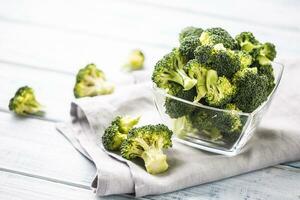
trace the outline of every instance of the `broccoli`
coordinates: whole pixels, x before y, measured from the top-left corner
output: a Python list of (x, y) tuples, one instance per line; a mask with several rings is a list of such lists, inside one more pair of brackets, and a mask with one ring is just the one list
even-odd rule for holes
[(271, 60), (272, 62), (275, 58), (277, 53), (276, 52), (275, 45), (271, 43), (267, 42), (263, 44), (258, 46), (256, 49), (254, 49), (252, 54), (256, 61), (261, 65), (267, 65), (271, 64)]
[(254, 36), (251, 32), (243, 32), (239, 34), (235, 37), (235, 38), (237, 42), (239, 45), (240, 49), (246, 52), (251, 53), (253, 49), (257, 48), (260, 44), (259, 42)]
[(258, 72), (257, 68), (253, 67), (255, 68), (246, 68), (236, 73), (233, 79), (233, 82), (236, 87), (237, 90), (236, 95), (233, 101), (237, 106), (240, 109), (244, 112), (251, 112), (253, 111), (266, 100), (270, 92), (268, 89), (269, 87), (269, 80), (267, 76), (265, 75), (260, 75)]
[(138, 50), (133, 50), (130, 54), (128, 59), (128, 63), (124, 66), (129, 70), (138, 70), (142, 69), (144, 65), (145, 57), (142, 51), (137, 49)]
[(240, 63), (239, 56), (233, 51), (229, 49), (225, 49), (223, 45), (222, 44), (218, 44), (214, 46), (208, 46), (206, 45), (202, 46), (198, 46), (194, 52), (195, 56), (195, 60), (196, 58), (200, 64), (203, 64), (212, 69), (216, 70), (219, 76), (225, 76), (230, 79), (240, 68)]
[(220, 107), (224, 105), (230, 101), (234, 96), (236, 94), (236, 90), (235, 86), (231, 84), (229, 80), (225, 77), (218, 77), (217, 71), (213, 70), (208, 70), (207, 75), (206, 81), (207, 93), (205, 97), (205, 99), (209, 106)]
[(244, 51), (237, 51), (236, 54), (238, 55), (240, 62), (240, 69), (243, 69), (248, 67), (252, 64), (253, 60), (251, 55), (248, 53)]
[(112, 122), (113, 126), (114, 124), (117, 125), (119, 127), (119, 131), (122, 133), (128, 134), (128, 133), (130, 130), (131, 129), (137, 124), (138, 124), (139, 120), (140, 120), (140, 116), (135, 118), (129, 116), (125, 116), (123, 117), (117, 116)]
[[(172, 118), (178, 118), (188, 114), (194, 109), (194, 106), (184, 102), (168, 97), (166, 97), (165, 104), (166, 113)], [(185, 91), (182, 86), (176, 83), (170, 83), (170, 88), (168, 91), (168, 93), (174, 96), (188, 101), (192, 101), (194, 98), (194, 97), (196, 94), (195, 88), (190, 89), (192, 90)]]
[(201, 34), (203, 31), (203, 29), (190, 26), (191, 27), (187, 27), (183, 29), (179, 35), (179, 42), (182, 43), (182, 42), (185, 38), (190, 36), (194, 36), (199, 38)]
[(80, 69), (76, 77), (76, 82), (74, 88), (74, 96), (77, 98), (89, 96), (94, 96), (107, 94), (111, 94), (114, 90), (114, 85), (106, 80), (104, 73), (93, 64), (89, 64), (84, 68)]
[(207, 45), (212, 46), (221, 43), (223, 44), (225, 48), (234, 49), (236, 49), (237, 45), (236, 42), (227, 31), (221, 28), (217, 27), (218, 28), (210, 28), (203, 31), (200, 37), (200, 41), (202, 45)]
[(38, 115), (40, 116), (44, 114), (44, 111), (42, 111), (42, 106), (37, 100), (35, 96), (34, 91), (33, 89), (27, 86), (25, 86), (18, 89), (13, 98), (10, 99), (9, 104), (9, 109), (19, 115), (26, 115), (30, 114), (34, 115)]
[(143, 159), (145, 164), (145, 167), (148, 173), (152, 174), (156, 174), (164, 172), (168, 169), (167, 156), (163, 153), (163, 149), (166, 149), (172, 146), (172, 142), (171, 137), (173, 133), (168, 127), (162, 124), (156, 125), (148, 125), (137, 128), (133, 128), (129, 133), (127, 139), (122, 143), (121, 148), (121, 156), (129, 160), (139, 157)]
[(196, 84), (197, 80), (190, 78), (185, 72), (183, 68), (185, 63), (184, 63), (181, 55), (180, 54), (178, 49), (172, 49), (174, 50), (170, 53), (166, 55), (160, 60), (156, 63), (152, 76), (152, 79), (155, 84), (160, 88), (167, 89), (169, 88), (169, 83), (171, 82), (175, 82), (183, 86), (184, 90), (189, 90), (194, 87), (195, 83)]
[(120, 147), (122, 143), (127, 137), (128, 132), (137, 124), (140, 118), (141, 117), (134, 118), (127, 116), (123, 117), (117, 116), (111, 123), (111, 125), (105, 129), (105, 131), (102, 137), (102, 142), (105, 149), (113, 151), (114, 150), (119, 150)]
[(194, 36), (191, 36), (184, 38), (179, 47), (179, 51), (182, 56), (186, 62), (187, 61), (190, 60), (194, 58), (194, 51), (200, 44), (200, 42), (199, 37)]
[(201, 65), (197, 60), (193, 59), (194, 60), (191, 60), (186, 64), (185, 69), (190, 77), (191, 77), (197, 80), (196, 88), (197, 94), (194, 99), (194, 102), (198, 102), (199, 101), (205, 96), (207, 92), (206, 83), (206, 76), (208, 69), (205, 65)]
[(267, 65), (259, 65), (257, 66), (258, 72), (261, 75), (265, 75), (268, 79), (269, 86), (268, 89), (269, 93), (271, 93), (275, 86), (275, 80), (273, 68), (271, 64)]

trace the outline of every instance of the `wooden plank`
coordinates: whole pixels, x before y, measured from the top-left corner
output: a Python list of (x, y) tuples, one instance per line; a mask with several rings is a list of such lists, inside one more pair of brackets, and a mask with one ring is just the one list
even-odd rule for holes
[[(237, 33), (244, 30), (251, 30), (263, 41), (267, 40), (276, 43), (278, 50), (278, 58), (289, 56), (298, 55), (300, 50), (297, 45), (300, 41), (300, 37), (298, 33), (284, 29), (275, 31), (271, 29), (258, 26), (254, 24), (243, 23), (206, 16), (201, 16), (190, 13), (173, 10), (167, 10), (163, 8), (153, 9), (153, 7), (141, 4), (131, 4), (121, 1), (88, 1), (83, 3), (80, 1), (72, 1), (72, 7), (68, 7), (68, 15), (65, 15), (65, 9), (69, 4), (67, 2), (63, 4), (52, 1), (46, 4), (33, 0), (24, 4), (12, 1), (1, 5), (0, 14), (3, 20), (19, 24), (16, 29), (2, 23), (1, 24), (3, 32), (0, 36), (2, 45), (0, 52), (1, 58), (8, 58), (30, 64), (40, 61), (39, 65), (45, 66), (52, 62), (58, 68), (62, 68), (67, 69), (75, 64), (85, 62), (92, 57), (102, 61), (106, 64), (111, 66), (115, 66), (115, 60), (122, 61), (121, 56), (118, 52), (122, 50), (128, 52), (130, 48), (122, 46), (123, 42), (131, 43), (134, 48), (141, 48), (145, 50), (146, 54), (155, 57), (154, 62), (164, 54), (162, 53), (152, 54), (158, 51), (144, 49), (147, 47), (165, 48), (164, 52), (172, 47), (177, 45), (178, 32), (185, 26), (192, 25), (204, 27), (219, 26), (226, 28), (233, 34)], [(73, 34), (63, 37), (57, 33), (61, 31)], [(97, 42), (100, 37), (110, 41), (102, 42)], [(28, 30), (28, 26), (35, 27), (32, 31)], [(114, 53), (114, 58), (111, 57), (111, 48)], [(150, 66), (153, 67), (153, 62), (150, 62)], [(92, 39), (86, 40), (87, 36)], [(22, 28), (22, 24), (27, 26)], [(37, 25), (41, 29), (36, 29)]]
[(262, 170), (247, 174), (243, 175), (204, 185), (187, 189), (172, 193), (161, 196), (148, 197), (153, 200), (186, 199), (194, 199), (227, 200), (244, 199), (251, 200), (264, 199), (281, 200), (283, 199), (288, 200), (292, 200), (299, 199), (300, 195), (299, 185), (300, 175), (300, 170), (285, 170), (274, 168), (267, 168), (269, 169)]
[(125, 197), (119, 196), (115, 196), (100, 198), (95, 197), (91, 190), (75, 187), (70, 186), (62, 184), (51, 182), (35, 178), (19, 175), (6, 172), (0, 172), (0, 199), (11, 200), (72, 200), (83, 200), (81, 199), (88, 200), (105, 199), (110, 200), (108, 199), (115, 200), (124, 200), (131, 199)]
[(0, 125), (1, 129), (0, 140), (0, 168), (21, 173), (24, 174), (38, 177), (46, 180), (50, 180), (54, 181), (88, 188), (96, 173), (94, 165), (73, 148), (71, 144), (58, 132), (56, 131), (54, 123), (35, 119), (21, 119), (6, 113), (0, 113)]
[[(226, 200), (245, 199), (250, 200), (263, 199), (286, 200), (299, 198), (300, 192), (299, 194), (298, 184), (300, 176), (300, 173), (292, 171), (273, 168), (228, 179), (221, 181), (191, 188), (167, 194), (155, 196), (150, 196), (138, 199), (166, 200), (177, 199), (195, 199)], [(11, 200), (34, 200), (38, 199), (42, 200), (55, 199), (108, 199), (114, 199), (118, 200), (131, 199), (123, 196), (114, 196), (99, 198), (94, 197), (92, 191), (85, 189), (39, 179), (15, 174), (6, 172), (0, 171), (0, 199)]]

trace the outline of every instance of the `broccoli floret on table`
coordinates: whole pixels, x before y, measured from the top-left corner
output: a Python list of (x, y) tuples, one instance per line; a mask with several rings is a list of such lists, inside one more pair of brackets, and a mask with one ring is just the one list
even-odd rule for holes
[(168, 127), (162, 124), (156, 125), (148, 125), (137, 128), (133, 128), (129, 133), (127, 139), (122, 143), (121, 148), (121, 155), (125, 158), (129, 160), (133, 159), (138, 157), (144, 160), (145, 166), (148, 173), (152, 174), (156, 174), (164, 172), (168, 169), (167, 156), (163, 153), (163, 149), (166, 149), (172, 146), (172, 141), (171, 139), (172, 135), (172, 131), (168, 129)]
[[(171, 97), (166, 97), (165, 104), (166, 113), (172, 118), (178, 118), (189, 114), (194, 108), (194, 106), (176, 99), (170, 98)], [(194, 98), (196, 94), (195, 88), (193, 88), (187, 91), (183, 90), (183, 87), (180, 85), (176, 83), (170, 83), (170, 87), (168, 91), (168, 94), (172, 95), (181, 99), (183, 99), (189, 101), (193, 101)]]
[(183, 40), (187, 37), (194, 36), (199, 38), (201, 34), (204, 31), (202, 30), (204, 29), (200, 28), (190, 26), (185, 28), (180, 32), (179, 37), (179, 41), (181, 44)]
[(234, 49), (238, 48), (237, 47), (237, 43), (227, 31), (221, 28), (217, 27), (218, 28), (210, 28), (203, 31), (200, 37), (200, 41), (202, 45), (206, 45), (211, 46), (221, 43), (223, 44), (225, 48)]
[(131, 52), (129, 56), (128, 61), (125, 65), (125, 68), (132, 71), (135, 70), (139, 70), (143, 68), (144, 66), (145, 57), (143, 52), (140, 50), (136, 49)]
[(165, 89), (168, 89), (169, 87), (170, 82), (174, 82), (179, 84), (183, 86), (184, 90), (189, 90), (194, 87), (195, 83), (196, 85), (197, 80), (194, 79), (189, 77), (186, 73), (183, 68), (185, 64), (181, 55), (178, 49), (172, 49), (174, 50), (170, 53), (166, 55), (160, 60), (156, 63), (152, 76), (152, 79), (154, 83), (155, 83), (157, 87)]
[(26, 115), (30, 114), (35, 115), (43, 115), (44, 113), (44, 111), (42, 111), (42, 106), (37, 100), (33, 89), (27, 86), (25, 86), (18, 89), (13, 98), (10, 99), (9, 105), (9, 109), (19, 115)]
[(89, 64), (84, 68), (80, 69), (76, 77), (76, 82), (74, 88), (74, 96), (77, 98), (91, 96), (89, 97), (101, 95), (110, 94), (114, 91), (114, 85), (106, 80), (106, 78), (104, 72), (99, 69), (93, 64)]

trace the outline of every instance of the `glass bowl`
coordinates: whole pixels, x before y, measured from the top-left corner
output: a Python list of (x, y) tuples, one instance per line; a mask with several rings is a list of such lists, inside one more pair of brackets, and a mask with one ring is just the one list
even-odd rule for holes
[[(154, 86), (154, 99), (156, 107), (164, 123), (172, 129), (174, 133), (174, 139), (184, 144), (204, 150), (224, 155), (233, 156), (241, 152), (246, 143), (250, 139), (269, 107), (280, 82), (284, 67), (281, 63), (271, 63), (274, 69), (275, 81), (275, 86), (266, 101), (251, 113), (247, 113), (220, 109), (193, 102), (178, 98), (168, 94), (163, 90)], [(184, 110), (193, 110), (193, 117), (201, 116), (208, 120), (211, 124), (204, 123), (200, 121), (191, 123), (189, 119), (189, 115), (179, 118), (173, 119), (166, 113), (165, 102), (167, 100), (178, 101), (177, 104)], [(204, 127), (208, 127), (211, 125), (218, 128), (202, 128)], [(240, 127), (237, 129), (233, 129), (233, 127)]]

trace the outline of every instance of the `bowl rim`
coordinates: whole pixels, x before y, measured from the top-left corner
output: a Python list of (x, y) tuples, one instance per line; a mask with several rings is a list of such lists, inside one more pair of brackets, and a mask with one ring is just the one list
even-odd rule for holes
[[(272, 91), (269, 95), (267, 99), (257, 108), (252, 112), (251, 113), (239, 111), (233, 111), (237, 114), (247, 116), (252, 116), (254, 115), (262, 109), (264, 108), (267, 103), (271, 100), (275, 93), (281, 81), (284, 69), (284, 65), (282, 63), (276, 62), (272, 62), (272, 66), (274, 64), (280, 67), (277, 69), (279, 70), (277, 75), (275, 74), (276, 77), (275, 78), (276, 81), (275, 86)], [(192, 105), (198, 107), (206, 109), (208, 109), (220, 112), (232, 112), (232, 110), (223, 109), (205, 105), (198, 102), (194, 102), (190, 101), (168, 94), (164, 89), (157, 87), (155, 83), (153, 83), (153, 87), (154, 91), (159, 93), (169, 98), (175, 99), (175, 100)]]

